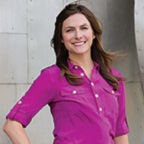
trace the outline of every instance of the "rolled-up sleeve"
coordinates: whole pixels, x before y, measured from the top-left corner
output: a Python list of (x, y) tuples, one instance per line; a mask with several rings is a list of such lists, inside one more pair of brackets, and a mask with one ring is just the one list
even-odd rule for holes
[(41, 71), (41, 73), (38, 77), (33, 83), (29, 89), (25, 94), (15, 105), (11, 110), (6, 117), (7, 118), (15, 120), (19, 122), (25, 127), (29, 124), (33, 117), (37, 114), (39, 110), (47, 104), (52, 101), (54, 94), (54, 86), (53, 86), (51, 77), (48, 70), (46, 69), (45, 69)]
[(115, 136), (118, 136), (126, 134), (129, 132), (129, 129), (126, 116), (126, 99), (125, 90), (125, 86), (123, 81), (121, 81), (119, 85), (120, 95), (118, 99), (119, 107), (118, 117), (117, 121), (116, 130)]

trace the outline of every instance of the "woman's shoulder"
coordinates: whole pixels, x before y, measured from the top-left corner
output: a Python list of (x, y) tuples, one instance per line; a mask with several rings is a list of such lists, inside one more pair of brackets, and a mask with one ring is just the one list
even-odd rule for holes
[(55, 75), (60, 74), (61, 71), (59, 67), (55, 64), (52, 65), (47, 67), (46, 67), (41, 70), (41, 73), (45, 73), (45, 74), (49, 73), (51, 75)]
[(123, 77), (121, 72), (116, 68), (112, 66), (110, 69), (113, 75), (119, 77), (123, 78), (121, 77)]

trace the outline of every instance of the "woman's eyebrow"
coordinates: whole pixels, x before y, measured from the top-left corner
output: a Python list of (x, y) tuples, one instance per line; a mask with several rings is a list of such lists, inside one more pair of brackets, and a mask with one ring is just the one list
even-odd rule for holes
[(86, 23), (85, 23), (80, 26), (81, 27), (86, 26), (90, 26)]
[(74, 26), (73, 26), (68, 26), (63, 29), (66, 30), (64, 29), (74, 28)]
[[(75, 28), (75, 26), (68, 26), (63, 29), (65, 30), (71, 28)], [(86, 26), (90, 26), (86, 23), (85, 23), (81, 25), (79, 26), (81, 27)]]

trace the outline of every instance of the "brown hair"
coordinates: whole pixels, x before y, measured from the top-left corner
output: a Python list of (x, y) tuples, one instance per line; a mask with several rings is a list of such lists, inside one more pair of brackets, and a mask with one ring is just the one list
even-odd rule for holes
[(77, 13), (81, 13), (82, 14), (87, 18), (90, 23), (94, 33), (95, 37), (93, 41), (93, 43), (91, 47), (91, 54), (92, 60), (97, 62), (100, 66), (100, 72), (101, 74), (104, 78), (115, 90), (118, 89), (118, 82), (122, 79), (118, 77), (114, 76), (110, 70), (113, 60), (116, 56), (117, 55), (116, 53), (106, 52), (103, 47), (102, 44), (102, 37), (101, 39), (102, 33), (102, 28), (99, 22), (95, 16), (89, 9), (84, 6), (77, 3), (72, 3), (65, 6), (65, 7), (59, 14), (56, 19), (54, 35), (51, 41), (51, 45), (54, 49), (56, 56), (56, 63), (60, 68), (62, 71), (62, 75), (64, 75), (70, 84), (74, 85), (78, 85), (79, 83), (80, 77), (76, 75), (72, 74), (68, 68), (67, 60), (68, 58), (68, 52), (65, 47), (63, 43), (61, 42), (62, 36), (62, 25), (63, 23), (68, 17)]

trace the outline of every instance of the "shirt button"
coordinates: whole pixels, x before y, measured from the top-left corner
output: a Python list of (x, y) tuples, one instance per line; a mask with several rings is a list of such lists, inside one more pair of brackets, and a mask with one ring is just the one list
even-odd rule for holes
[(78, 69), (78, 66), (76, 65), (75, 64), (74, 69)]
[(95, 94), (95, 97), (98, 98), (100, 96), (97, 94)]
[(112, 92), (113, 95), (115, 93), (113, 89)]
[(94, 84), (95, 83), (91, 82), (91, 86), (94, 86)]
[(83, 77), (84, 75), (84, 73), (79, 74)]
[(18, 104), (22, 104), (22, 101), (18, 101)]
[(100, 111), (104, 110), (100, 107), (99, 110)]
[(74, 89), (72, 93), (75, 94), (78, 92), (75, 90)]

